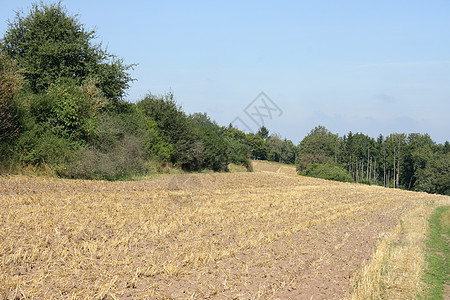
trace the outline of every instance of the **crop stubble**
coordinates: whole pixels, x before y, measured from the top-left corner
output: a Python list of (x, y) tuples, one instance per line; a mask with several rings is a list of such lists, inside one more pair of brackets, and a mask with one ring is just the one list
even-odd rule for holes
[(285, 298), (341, 298), (350, 288), (350, 277), (369, 259), (378, 239), (397, 225), (402, 215), (426, 201), (432, 201), (440, 196), (308, 178), (295, 175), (292, 170), (272, 169), (262, 163), (257, 163), (255, 169), (262, 172), (221, 174), (187, 174), (166, 176), (158, 179), (130, 182), (115, 182), (47, 179), (38, 177), (0, 176), (0, 297), (7, 298), (23, 297), (34, 298), (141, 298)]

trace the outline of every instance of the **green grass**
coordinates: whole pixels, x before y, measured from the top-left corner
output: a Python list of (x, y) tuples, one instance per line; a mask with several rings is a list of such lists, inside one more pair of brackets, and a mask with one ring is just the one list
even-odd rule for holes
[(450, 206), (442, 206), (436, 208), (429, 220), (430, 227), (428, 232), (426, 262), (427, 263), (423, 279), (427, 286), (427, 289), (425, 290), (424, 299), (443, 299), (443, 292), (444, 284), (450, 284)]

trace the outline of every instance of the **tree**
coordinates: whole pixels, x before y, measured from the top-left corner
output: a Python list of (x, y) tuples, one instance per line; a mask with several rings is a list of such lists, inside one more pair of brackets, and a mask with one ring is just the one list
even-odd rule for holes
[(297, 148), (293, 143), (291, 140), (284, 139), (282, 146), (281, 159), (282, 162), (284, 163), (291, 164), (295, 164), (296, 159), (297, 155)]
[(405, 185), (406, 189), (413, 189), (416, 183), (418, 173), (417, 171), (425, 168), (426, 162), (432, 158), (434, 149), (436, 147), (435, 143), (428, 134), (412, 133), (408, 135), (404, 149), (403, 171), (402, 175)]
[(158, 129), (166, 143), (173, 145), (174, 150), (171, 159), (172, 163), (180, 166), (184, 169), (190, 171), (200, 170), (204, 162), (204, 155), (202, 141), (196, 139), (194, 124), (187, 116), (182, 109), (176, 102), (172, 93), (162, 96), (148, 95), (136, 105), (146, 115), (156, 122)]
[(225, 139), (220, 127), (207, 116), (205, 112), (204, 114), (197, 113), (190, 115), (189, 119), (194, 125), (194, 133), (196, 136), (196, 140), (200, 140), (202, 142), (203, 150), (203, 163), (201, 167), (210, 169), (216, 171), (226, 171), (229, 163), (228, 148), (228, 144)]
[[(400, 167), (404, 160), (404, 156), (403, 149), (406, 142), (406, 134), (394, 133), (386, 137), (385, 141), (387, 152), (388, 158), (387, 156), (388, 161), (387, 165), (388, 175), (387, 182), (390, 183), (391, 181), (391, 174), (392, 176), (392, 184), (394, 188), (400, 188), (400, 178), (402, 173)], [(402, 182), (404, 187), (405, 183)]]
[(104, 105), (104, 101), (103, 97), (99, 96), (100, 92), (96, 92), (96, 88), (88, 82), (83, 83), (82, 86), (77, 86), (72, 79), (67, 78), (58, 80), (54, 83), (43, 93), (32, 96), (30, 102), (30, 112), (38, 123), (49, 125), (52, 131), (62, 137), (67, 138), (73, 141), (87, 141), (90, 136), (95, 133), (98, 113)]
[(267, 140), (269, 136), (269, 131), (265, 126), (261, 126), (258, 131), (257, 134), (259, 136), (264, 140)]
[(228, 155), (231, 162), (238, 165), (245, 165), (249, 170), (251, 166), (250, 159), (250, 151), (249, 147), (246, 142), (246, 134), (242, 131), (233, 127), (231, 123), (227, 128), (224, 128), (225, 141), (228, 143), (228, 147), (229, 151)]
[(4, 52), (0, 50), (0, 142), (5, 141), (16, 136), (20, 129), (20, 125), (17, 106), (15, 101), (18, 93), (22, 87), (23, 79), (19, 71), (15, 62), (7, 56)]
[(329, 163), (337, 160), (337, 152), (339, 145), (339, 139), (337, 135), (330, 132), (323, 126), (317, 126), (301, 141), (298, 147), (299, 149), (299, 158), (297, 168), (300, 171), (305, 169), (308, 165), (313, 163), (322, 164)]
[(278, 134), (272, 134), (266, 141), (269, 150), (268, 159), (272, 161), (280, 162), (281, 164), (282, 160), (283, 142), (281, 138)]
[(246, 144), (249, 145), (251, 158), (261, 160), (265, 160), (267, 159), (269, 150), (266, 143), (263, 138), (259, 135), (251, 133), (249, 133), (246, 137)]
[(48, 5), (42, 2), (38, 4), (34, 3), (28, 15), (18, 12), (14, 21), (8, 23), (8, 28), (3, 38), (3, 47), (9, 56), (15, 59), (20, 67), (24, 69), (24, 76), (33, 92), (38, 93), (46, 89), (59, 78), (66, 77), (75, 79), (79, 85), (89, 77), (93, 78), (106, 97), (114, 103), (121, 101), (132, 79), (128, 72), (134, 65), (124, 65), (122, 60), (102, 49), (100, 44), (96, 44), (91, 41), (95, 38), (95, 30), (87, 31), (75, 16), (71, 16), (60, 2)]
[(425, 166), (417, 170), (415, 176), (417, 179), (413, 188), (418, 191), (424, 191), (430, 193), (437, 193), (446, 195), (450, 195), (450, 153), (441, 154), (437, 152), (425, 161)]
[(341, 162), (347, 165), (348, 171), (355, 181), (358, 182), (362, 181), (375, 183), (376, 179), (376, 171), (374, 166), (376, 163), (376, 144), (374, 139), (361, 133), (354, 134), (350, 131), (342, 140), (342, 152), (340, 158)]

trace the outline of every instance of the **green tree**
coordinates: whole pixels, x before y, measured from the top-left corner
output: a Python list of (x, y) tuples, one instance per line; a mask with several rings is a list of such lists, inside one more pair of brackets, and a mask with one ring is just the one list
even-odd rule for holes
[(249, 160), (250, 156), (250, 149), (246, 142), (246, 134), (242, 131), (234, 127), (230, 124), (224, 131), (225, 139), (228, 144), (229, 151), (228, 155), (232, 163), (245, 166), (249, 169), (251, 165)]
[(265, 126), (261, 126), (258, 131), (257, 134), (258, 135), (262, 138), (262, 139), (267, 140), (269, 136), (269, 131)]
[(196, 139), (202, 141), (203, 151), (203, 159), (202, 168), (207, 168), (216, 171), (227, 171), (229, 162), (228, 149), (228, 145), (225, 139), (225, 136), (218, 125), (214, 122), (204, 113), (196, 113), (188, 117), (194, 125), (194, 131), (196, 134)]
[(148, 95), (136, 105), (147, 115), (157, 123), (158, 129), (166, 143), (173, 145), (173, 154), (171, 157), (171, 162), (182, 167), (183, 169), (193, 171), (202, 169), (204, 155), (202, 142), (196, 139), (193, 124), (188, 118), (180, 106), (176, 102), (172, 93), (162, 96)]
[(249, 145), (251, 158), (256, 159), (263, 160), (267, 160), (269, 150), (266, 143), (263, 138), (259, 135), (251, 133), (248, 133), (246, 137), (246, 144)]
[(97, 85), (102, 91), (104, 95), (114, 103), (121, 100), (132, 79), (128, 73), (133, 65), (125, 65), (123, 60), (103, 50), (100, 44), (92, 43), (95, 36), (95, 30), (87, 31), (75, 16), (70, 15), (60, 2), (48, 5), (43, 2), (38, 3), (33, 4), (31, 9), (27, 15), (22, 12), (18, 12), (13, 22), (9, 22), (8, 27), (2, 41), (3, 47), (9, 56), (15, 59), (20, 67), (24, 69), (24, 76), (33, 92), (38, 93), (46, 89), (59, 78), (66, 77), (75, 79), (78, 85), (90, 77), (95, 79)]
[(284, 163), (291, 164), (295, 164), (296, 159), (297, 155), (297, 148), (293, 143), (291, 140), (284, 139), (282, 146), (281, 159), (282, 162)]
[(272, 134), (266, 141), (269, 150), (268, 159), (268, 160), (273, 161), (280, 162), (281, 164), (282, 160), (283, 145), (283, 141), (281, 138), (278, 134)]
[(328, 131), (325, 127), (321, 126), (317, 126), (301, 141), (298, 147), (299, 151), (299, 158), (297, 164), (297, 170), (302, 171), (310, 164), (316, 163), (317, 164), (323, 164), (330, 163), (337, 160), (337, 153), (339, 146), (339, 140), (338, 135), (332, 133)]
[(427, 162), (432, 158), (436, 145), (435, 143), (428, 134), (412, 133), (407, 136), (406, 144), (403, 151), (404, 155), (403, 164), (402, 163), (403, 169), (402, 175), (405, 187), (408, 189), (414, 189), (416, 182), (418, 173), (416, 172), (425, 168)]
[(376, 183), (376, 168), (374, 167), (376, 164), (376, 144), (374, 139), (364, 134), (360, 133), (352, 134), (354, 133), (350, 132), (342, 138), (342, 150), (340, 154), (340, 162), (347, 167), (349, 173), (353, 178), (357, 182), (363, 181)]
[(424, 191), (430, 193), (437, 193), (446, 195), (450, 195), (450, 153), (441, 153), (437, 152), (425, 161), (425, 166), (417, 170), (415, 174), (416, 180), (414, 185), (414, 189), (418, 191)]
[(9, 140), (14, 137), (19, 133), (20, 127), (19, 113), (18, 112), (19, 108), (17, 102), (17, 96), (23, 84), (23, 78), (14, 60), (6, 56), (5, 52), (0, 50), (0, 142)]
[(95, 92), (96, 88), (88, 82), (84, 83), (81, 87), (76, 85), (73, 79), (66, 78), (58, 80), (49, 87), (45, 92), (38, 94), (32, 96), (30, 102), (30, 112), (38, 123), (47, 124), (52, 131), (62, 137), (75, 141), (87, 141), (96, 130), (97, 116), (99, 112), (104, 105), (104, 99), (99, 92)]

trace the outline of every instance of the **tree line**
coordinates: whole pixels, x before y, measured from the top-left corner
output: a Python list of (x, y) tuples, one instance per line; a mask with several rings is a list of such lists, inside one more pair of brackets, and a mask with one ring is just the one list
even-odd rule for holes
[(393, 134), (375, 139), (360, 133), (340, 137), (321, 126), (316, 127), (297, 145), (275, 133), (271, 134), (264, 125), (255, 133), (246, 133), (232, 126), (220, 126), (204, 113), (186, 114), (171, 93), (160, 95), (149, 94), (135, 104), (125, 101), (126, 91), (134, 79), (129, 74), (134, 67), (94, 42), (95, 31), (87, 29), (59, 3), (47, 4), (34, 4), (28, 13), (18, 12), (0, 41), (0, 172), (14, 172), (21, 169), (48, 170), (61, 177), (114, 180), (154, 172), (162, 172), (173, 167), (189, 171), (213, 170), (226, 171), (230, 163), (251, 167), (250, 159), (267, 160), (296, 165), (299, 172), (304, 175), (445, 194), (449, 194), (449, 146), (447, 141), (444, 145), (436, 144), (427, 134)]
[(443, 144), (436, 144), (428, 134), (413, 133), (409, 134), (399, 133), (394, 133), (384, 137), (380, 135), (376, 139), (361, 133), (354, 133), (350, 132), (342, 137), (332, 133), (322, 126), (317, 126), (298, 144), (299, 157), (296, 168), (301, 172), (305, 172), (311, 165), (324, 165), (337, 166), (346, 171), (354, 182), (379, 185), (386, 187), (399, 188), (410, 190), (450, 195), (450, 145), (448, 141)]
[(215, 171), (226, 171), (230, 162), (250, 168), (250, 158), (266, 159), (271, 157), (280, 161), (294, 163), (295, 145), (275, 135), (268, 139), (257, 134), (248, 134), (230, 126), (220, 126), (205, 114), (199, 113), (188, 115), (176, 102), (172, 93), (161, 95), (149, 94), (135, 104), (125, 101), (126, 91), (133, 79), (130, 73), (134, 66), (125, 64), (123, 59), (112, 54), (95, 42), (95, 31), (86, 29), (79, 21), (77, 16), (71, 15), (61, 3), (49, 4), (41, 2), (36, 4), (27, 12), (18, 12), (0, 41), (0, 171), (5, 172), (26, 168), (39, 170), (46, 169), (60, 176), (72, 178), (117, 179), (150, 172), (161, 172), (168, 168), (174, 167), (189, 171), (199, 171), (207, 169)]

